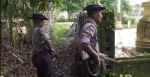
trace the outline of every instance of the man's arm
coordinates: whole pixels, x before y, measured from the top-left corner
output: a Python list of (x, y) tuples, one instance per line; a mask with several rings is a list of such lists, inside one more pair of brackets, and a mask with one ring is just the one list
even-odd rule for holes
[(90, 24), (84, 24), (87, 26), (83, 26), (81, 33), (80, 41), (80, 45), (81, 45), (83, 51), (87, 52), (90, 56), (94, 57), (98, 65), (101, 65), (100, 59), (98, 54), (94, 51), (90, 45), (90, 41), (94, 34), (94, 32), (95, 32), (93, 27), (89, 25), (92, 25)]
[(56, 52), (55, 51), (52, 47), (51, 42), (50, 40), (46, 40), (46, 45), (52, 52)]
[(55, 51), (52, 47), (50, 39), (50, 37), (46, 31), (42, 28), (40, 28), (40, 31), (45, 41), (46, 46), (53, 52), (55, 52)]
[(83, 51), (87, 52), (87, 53), (96, 58), (97, 57), (99, 57), (99, 55), (92, 49), (90, 45), (85, 43), (81, 43), (81, 45), (83, 49)]
[(82, 49), (90, 55), (94, 57), (98, 65), (101, 65), (101, 61), (100, 63), (101, 59), (99, 57), (99, 55), (92, 49), (90, 45), (85, 43), (81, 43)]

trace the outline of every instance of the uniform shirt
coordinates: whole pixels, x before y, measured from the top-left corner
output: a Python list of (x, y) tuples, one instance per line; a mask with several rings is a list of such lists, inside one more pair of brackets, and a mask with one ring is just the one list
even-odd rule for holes
[[(84, 22), (88, 22), (84, 24), (81, 31), (80, 36), (80, 44), (83, 43), (89, 44), (95, 52), (99, 52), (99, 48), (97, 36), (97, 26), (94, 20), (89, 18)], [(80, 46), (81, 48), (82, 51), (82, 46)]]
[[(29, 42), (33, 43), (32, 42), (32, 37), (33, 35), (33, 39), (34, 43), (33, 42), (34, 46), (34, 50), (37, 51), (42, 51), (45, 46), (45, 41), (49, 39), (50, 39), (50, 37), (44, 28), (39, 28), (41, 27), (34, 26), (34, 27), (30, 33), (29, 36)], [(34, 37), (33, 34), (33, 30), (34, 32)]]

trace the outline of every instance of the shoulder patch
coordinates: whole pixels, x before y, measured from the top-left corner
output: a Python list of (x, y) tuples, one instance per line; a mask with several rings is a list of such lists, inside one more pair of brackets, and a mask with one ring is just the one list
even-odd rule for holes
[(94, 28), (92, 27), (90, 27), (89, 32), (92, 36), (93, 37), (95, 33)]

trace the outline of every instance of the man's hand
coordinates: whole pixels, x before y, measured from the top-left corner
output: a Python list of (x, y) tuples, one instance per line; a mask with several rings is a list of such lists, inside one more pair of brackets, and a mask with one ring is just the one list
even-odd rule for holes
[(106, 54), (100, 53), (99, 52), (99, 56), (103, 56), (104, 57), (107, 62), (108, 60), (108, 56)]
[(102, 57), (107, 58), (109, 56), (105, 55), (107, 54), (99, 53), (99, 56), (104, 56)]
[(47, 47), (52, 51), (50, 52), (56, 53), (56, 51), (52, 48), (50, 40), (47, 40), (46, 43)]
[(100, 55), (96, 53), (89, 44), (83, 43), (81, 43), (82, 49), (93, 57), (94, 57), (96, 62), (97, 62), (98, 66), (99, 66), (103, 65), (101, 64), (101, 60), (99, 56)]
[(98, 66), (101, 66), (102, 65), (100, 57), (98, 56), (99, 57), (95, 57), (96, 61), (98, 64)]
[(53, 53), (57, 53), (56, 52), (52, 47), (51, 50)]

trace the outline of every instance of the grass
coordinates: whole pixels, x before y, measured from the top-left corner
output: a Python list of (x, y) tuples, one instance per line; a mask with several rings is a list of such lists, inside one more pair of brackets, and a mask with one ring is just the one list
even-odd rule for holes
[(61, 25), (59, 24), (55, 24), (55, 25), (51, 27), (53, 34), (53, 35), (57, 36), (61, 36), (62, 35), (68, 30), (71, 25), (65, 24)]
[[(130, 28), (137, 28), (137, 24), (139, 23), (134, 23), (136, 24), (130, 24)], [(128, 24), (122, 24), (122, 25), (124, 29), (128, 29)]]
[(62, 43), (62, 39), (58, 37), (64, 34), (69, 28), (71, 25), (65, 24), (61, 25), (59, 24), (55, 24), (55, 25), (51, 27), (52, 33), (53, 31), (52, 41), (52, 45), (56, 45), (54, 46), (61, 44)]

